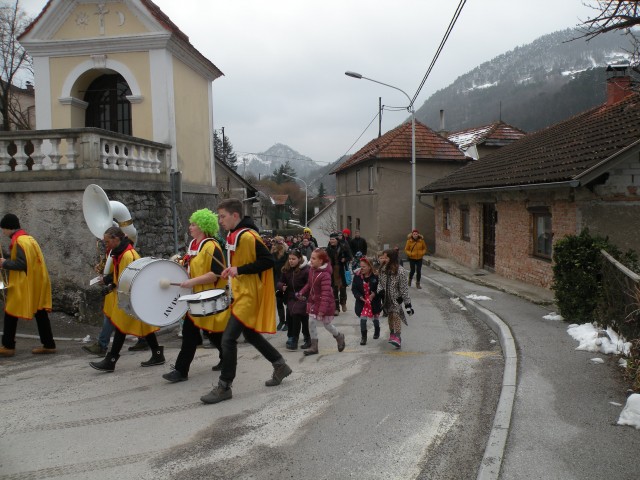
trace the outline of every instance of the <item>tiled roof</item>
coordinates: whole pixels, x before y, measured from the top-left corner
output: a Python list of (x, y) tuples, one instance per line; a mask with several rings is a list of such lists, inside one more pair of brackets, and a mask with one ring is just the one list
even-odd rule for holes
[(504, 146), (510, 144), (526, 135), (524, 131), (500, 121), (491, 124), (467, 129), (452, 133), (447, 136), (449, 140), (458, 145), (460, 149), (464, 150), (473, 145), (484, 144), (488, 146)]
[(286, 204), (289, 199), (289, 195), (285, 194), (279, 194), (277, 195), (271, 195), (271, 197), (275, 205), (286, 205)]
[[(369, 142), (346, 161), (333, 170), (332, 174), (342, 171), (362, 162), (373, 159), (399, 159), (406, 160), (411, 158), (411, 122), (406, 122), (381, 136)], [(431, 160), (463, 162), (469, 159), (459, 150), (455, 144), (439, 135), (424, 124), (415, 121), (416, 161), (423, 160)]]
[[(171, 32), (181, 41), (184, 46), (210, 68), (217, 72), (218, 76), (224, 74), (208, 59), (202, 54), (190, 43), (187, 35), (179, 29), (161, 9), (154, 3), (150, 0), (140, 0), (141, 3), (158, 22), (167, 30)], [(19, 39), (21, 38), (31, 31), (53, 2), (53, 0), (49, 0), (40, 13), (27, 27), (24, 32), (20, 35)]]
[(603, 167), (602, 163), (640, 142), (640, 94), (633, 94), (618, 103), (596, 107), (564, 121), (529, 135), (482, 158), (420, 189), (424, 193), (526, 186), (556, 182), (578, 181), (597, 167)]

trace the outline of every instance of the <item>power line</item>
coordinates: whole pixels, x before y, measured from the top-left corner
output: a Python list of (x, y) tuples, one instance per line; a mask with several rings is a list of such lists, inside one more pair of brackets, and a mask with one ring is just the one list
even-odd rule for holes
[(466, 0), (461, 0), (457, 8), (444, 36), (424, 77), (411, 101), (410, 105), (413, 106), (418, 96), (444, 47), (445, 44), (457, 20), (461, 13), (463, 8), (466, 3)]
[(360, 139), (368, 129), (374, 121), (378, 118), (379, 112), (376, 113), (376, 114), (363, 131), (360, 135), (347, 150), (340, 158), (342, 158), (348, 154), (349, 152), (353, 147)]

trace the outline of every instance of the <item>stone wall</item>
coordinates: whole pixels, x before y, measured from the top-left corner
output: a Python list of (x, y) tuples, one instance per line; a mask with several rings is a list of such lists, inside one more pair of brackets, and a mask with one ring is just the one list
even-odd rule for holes
[[(78, 316), (80, 321), (93, 324), (102, 324), (102, 295), (99, 286), (89, 287), (89, 280), (97, 275), (93, 269), (100, 259), (97, 240), (89, 230), (84, 220), (82, 209), (82, 197), (84, 189), (52, 189), (53, 191), (28, 191), (0, 192), (0, 214), (15, 213), (20, 219), (22, 228), (35, 237), (41, 246), (51, 276), (53, 295), (53, 309)], [(165, 184), (153, 185), (145, 184), (126, 190), (120, 190), (111, 185), (103, 187), (109, 199), (123, 203), (130, 211), (138, 236), (137, 251), (144, 257), (169, 258), (174, 252), (173, 220), (170, 191)], [(187, 230), (189, 217), (194, 210), (206, 207), (215, 210), (217, 194), (187, 187), (183, 191), (183, 202), (177, 205), (178, 231), (178, 247), (183, 249), (188, 239)], [(1, 241), (4, 252), (8, 251), (8, 240), (5, 236)]]

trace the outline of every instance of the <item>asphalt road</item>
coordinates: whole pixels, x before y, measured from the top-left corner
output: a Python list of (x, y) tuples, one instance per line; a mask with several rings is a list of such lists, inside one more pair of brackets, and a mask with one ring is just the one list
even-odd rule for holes
[[(335, 341), (323, 328), (320, 332), (320, 355), (308, 357), (284, 350), (285, 332), (270, 336), (295, 372), (278, 387), (264, 387), (272, 368), (250, 345), (240, 344), (238, 376), (233, 387), (233, 399), (217, 405), (202, 405), (198, 398), (209, 390), (215, 378), (209, 367), (218, 361), (216, 351), (199, 349), (187, 382), (169, 385), (161, 377), (170, 367), (139, 368), (138, 364), (150, 354), (124, 352), (113, 374), (98, 373), (87, 365), (91, 358), (82, 353), (77, 342), (59, 342), (60, 354), (39, 358), (28, 353), (29, 342), (20, 339), (18, 356), (0, 360), (0, 401), (3, 407), (0, 431), (0, 480), (61, 477), (68, 479), (136, 478), (225, 479), (450, 479), (475, 478), (483, 454), (500, 390), (503, 362), (494, 332), (427, 284), (422, 291), (411, 290), (416, 313), (403, 330), (403, 350), (397, 351), (385, 341), (388, 330), (383, 320), (382, 338), (360, 347), (358, 321), (351, 310), (336, 318), (336, 326), (347, 335), (347, 349), (338, 354)], [(180, 341), (171, 334), (161, 338), (169, 364), (176, 358)]]

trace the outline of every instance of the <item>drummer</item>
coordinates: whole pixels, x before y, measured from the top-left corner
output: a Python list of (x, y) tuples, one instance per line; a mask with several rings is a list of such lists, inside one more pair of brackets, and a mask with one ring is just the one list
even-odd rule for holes
[(105, 299), (104, 308), (104, 313), (116, 328), (111, 348), (104, 359), (99, 362), (90, 362), (90, 366), (95, 369), (106, 372), (113, 372), (127, 334), (139, 337), (145, 337), (152, 351), (152, 357), (147, 361), (141, 362), (141, 366), (146, 367), (165, 364), (165, 358), (163, 354), (163, 347), (159, 345), (155, 333), (160, 328), (149, 325), (126, 313), (119, 307), (117, 287), (121, 275), (130, 263), (140, 258), (139, 254), (135, 251), (132, 243), (126, 236), (120, 227), (111, 227), (105, 231), (103, 238), (106, 251), (110, 251), (110, 255), (113, 260), (113, 274), (103, 276), (103, 281), (111, 291)]
[[(204, 208), (193, 213), (190, 218), (189, 234), (193, 239), (183, 260), (183, 265), (187, 267), (190, 278), (179, 285), (184, 288), (193, 288), (194, 293), (216, 289), (224, 289), (227, 285), (227, 280), (220, 277), (225, 263), (223, 252), (216, 238), (219, 230), (218, 216), (208, 209)], [(222, 350), (221, 342), (223, 333), (230, 317), (230, 309), (228, 308), (220, 312), (212, 315), (201, 317), (194, 317), (188, 312), (183, 324), (182, 335), (182, 345), (175, 364), (175, 369), (168, 373), (163, 375), (163, 378), (173, 383), (187, 380), (190, 366), (194, 358), (197, 346), (201, 342), (200, 329), (204, 330), (211, 341), (221, 354)], [(220, 363), (212, 368), (216, 370), (220, 369)]]

